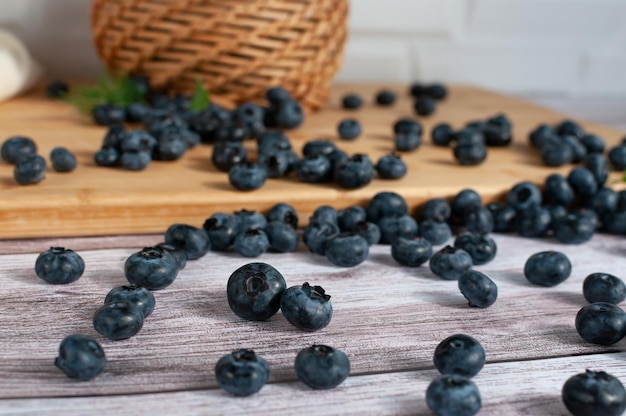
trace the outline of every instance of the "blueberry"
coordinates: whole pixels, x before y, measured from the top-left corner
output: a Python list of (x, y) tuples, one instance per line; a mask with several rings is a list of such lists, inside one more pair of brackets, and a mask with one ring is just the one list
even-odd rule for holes
[(125, 121), (131, 123), (138, 123), (142, 121), (146, 117), (150, 110), (149, 106), (143, 103), (139, 102), (134, 102), (127, 105), (125, 109)]
[(368, 221), (376, 223), (383, 217), (392, 216), (402, 216), (408, 214), (408, 206), (405, 199), (397, 193), (389, 191), (377, 192), (369, 201), (366, 208), (367, 218)]
[[(233, 116), (234, 122), (242, 125), (254, 132), (260, 126), (262, 131), (264, 129), (263, 122), (264, 112), (261, 106), (252, 102), (245, 102), (237, 107), (233, 112)], [(279, 108), (283, 103), (279, 103)]]
[(13, 174), (15, 181), (21, 185), (30, 185), (38, 183), (45, 179), (46, 167), (46, 162), (44, 158), (38, 155), (28, 156), (20, 157), (16, 163)]
[(125, 275), (129, 283), (144, 287), (150, 290), (157, 290), (162, 289), (170, 285), (174, 281), (177, 276), (178, 270), (178, 264), (175, 257), (172, 254), (160, 247), (147, 247), (128, 257), (124, 266)]
[(390, 106), (394, 104), (396, 100), (396, 96), (395, 93), (389, 90), (382, 90), (376, 94), (375, 99), (376, 103), (381, 106)]
[(299, 228), (298, 227), (298, 220), (299, 220), (297, 212), (294, 207), (286, 203), (278, 203), (270, 208), (267, 215), (267, 219), (268, 223), (272, 221), (278, 221), (283, 222), (295, 229)]
[(195, 260), (205, 255), (210, 249), (210, 241), (209, 237), (205, 231), (190, 225), (184, 224), (172, 224), (167, 230), (165, 234), (165, 243), (183, 250), (189, 260)]
[(327, 155), (331, 165), (331, 171), (334, 172), (335, 168), (342, 164), (343, 163), (348, 161), (349, 157), (347, 153), (339, 149), (336, 149)]
[(93, 319), (93, 325), (96, 331), (107, 338), (113, 340), (120, 340), (129, 338), (137, 334), (142, 328), (144, 321), (144, 316), (142, 312), (142, 308), (128, 301), (121, 300), (107, 303), (100, 307), (95, 313)]
[(270, 221), (265, 230), (269, 243), (270, 248), (278, 252), (294, 252), (298, 246), (298, 232), (290, 225), (281, 221)]
[(366, 239), (357, 234), (347, 233), (342, 233), (329, 241), (326, 246), (325, 255), (330, 262), (338, 266), (345, 267), (353, 267), (363, 262), (368, 257), (369, 251), (369, 245)]
[(332, 317), (332, 304), (330, 301), (330, 295), (326, 294), (323, 288), (319, 286), (312, 286), (307, 281), (302, 285), (298, 285), (290, 287), (286, 290), (281, 298), (280, 305), (283, 316), (293, 325), (300, 329), (308, 331), (314, 331), (319, 330), (325, 327), (329, 324)]
[(576, 167), (571, 170), (567, 178), (568, 182), (573, 189), (576, 195), (585, 198), (590, 197), (597, 192), (598, 187), (593, 174), (588, 169), (581, 167)]
[(617, 306), (609, 303), (598, 302), (592, 303), (580, 309), (576, 316), (575, 323), (576, 329), (580, 336), (588, 342), (603, 345), (611, 345), (616, 343), (626, 336), (626, 312)]
[(203, 227), (210, 240), (211, 249), (218, 251), (226, 251), (231, 246), (238, 231), (238, 221), (233, 217), (224, 213), (215, 213), (204, 222)]
[(351, 231), (357, 223), (362, 222), (366, 220), (366, 212), (364, 208), (358, 205), (355, 205), (342, 209), (337, 212), (337, 223), (341, 231)]
[(277, 313), (280, 308), (280, 299), (286, 289), (286, 282), (281, 273), (269, 264), (258, 262), (244, 265), (233, 272), (229, 278), (227, 285), (227, 297), (230, 308), (236, 315), (243, 319), (253, 321), (261, 321), (266, 320)]
[(474, 307), (485, 308), (491, 306), (497, 300), (497, 286), (489, 277), (482, 273), (474, 270), (470, 270), (461, 276), (458, 281), (458, 285), (459, 289), (463, 295), (468, 301), (470, 306)]
[(487, 263), (494, 259), (497, 252), (497, 246), (494, 240), (487, 235), (471, 232), (464, 232), (456, 237), (453, 245), (457, 248), (462, 249), (468, 253), (472, 259), (473, 265), (482, 265)]
[(414, 108), (415, 113), (421, 116), (427, 116), (431, 115), (435, 112), (436, 108), (436, 103), (434, 99), (425, 95), (417, 97), (414, 103), (413, 110)]
[(425, 94), (431, 97), (436, 100), (442, 100), (446, 98), (448, 94), (447, 88), (442, 84), (436, 83), (429, 85), (425, 88), (424, 94)]
[(472, 258), (467, 252), (461, 249), (447, 245), (430, 258), (429, 266), (431, 271), (436, 275), (445, 280), (457, 280), (466, 272), (472, 269)]
[(99, 166), (109, 167), (116, 166), (120, 161), (121, 156), (118, 150), (113, 147), (104, 147), (95, 153), (94, 158), (94, 162)]
[[(469, 125), (455, 133), (454, 138), (458, 145), (486, 146), (484, 134), (482, 132), (482, 127), (471, 127), (471, 123)], [(481, 126), (484, 123), (480, 122)]]
[(119, 161), (122, 167), (125, 169), (133, 171), (140, 171), (146, 169), (149, 165), (152, 159), (150, 153), (145, 151), (136, 152), (134, 151), (129, 151), (127, 152), (123, 152), (120, 156)]
[(185, 152), (190, 146), (184, 141), (180, 135), (169, 134), (160, 136), (157, 141), (157, 144), (154, 149), (152, 155), (153, 160), (169, 161), (181, 159)]
[(569, 411), (575, 416), (595, 416), (599, 415), (608, 416), (620, 416), (626, 409), (626, 390), (619, 379), (603, 371), (598, 371), (586, 370), (586, 372), (572, 376), (564, 384), (562, 390), (562, 398), (563, 402)]
[(593, 154), (597, 153), (600, 154), (604, 153), (605, 147), (605, 141), (598, 136), (594, 134), (586, 134), (580, 138), (580, 142), (584, 145), (586, 149), (588, 154)]
[(487, 209), (491, 212), (493, 220), (493, 232), (504, 233), (509, 232), (513, 230), (513, 224), (516, 213), (515, 209), (504, 203), (494, 202), (496, 203), (490, 203), (486, 205)]
[(360, 108), (363, 104), (363, 100), (362, 99), (359, 95), (355, 94), (346, 94), (342, 99), (342, 105), (344, 109), (356, 109)]
[(423, 83), (419, 82), (415, 82), (409, 85), (409, 95), (413, 97), (417, 97), (420, 96), (425, 95), (427, 87), (427, 85)]
[(258, 189), (263, 186), (267, 178), (267, 170), (259, 164), (250, 162), (244, 162), (232, 166), (228, 174), (230, 184), (236, 189), (245, 191)]
[(572, 152), (572, 162), (577, 163), (581, 162), (587, 155), (587, 149), (576, 136), (566, 135), (562, 137), (563, 142), (568, 146), (569, 146)]
[(599, 153), (593, 153), (595, 154), (590, 154), (584, 159), (583, 163), (584, 167), (590, 171), (593, 175), (595, 180), (599, 187), (603, 187), (608, 178), (610, 169), (608, 160), (603, 154)]
[(452, 233), (449, 225), (445, 222), (438, 222), (431, 219), (429, 220), (425, 220), (419, 223), (418, 230), (419, 228), (419, 235), (423, 238), (427, 240), (434, 245), (440, 245), (445, 243), (452, 237)]
[(451, 215), (451, 208), (450, 204), (447, 200), (440, 198), (434, 198), (427, 201), (422, 207), (420, 211), (420, 218), (424, 221), (431, 220), (437, 222), (447, 222)]
[(626, 189), (622, 190), (617, 192), (617, 202), (616, 209), (619, 213), (620, 212), (626, 211)]
[(486, 234), (493, 231), (493, 218), (491, 212), (485, 206), (473, 206), (464, 211), (463, 221), (467, 230), (481, 234)]
[(541, 149), (546, 142), (556, 137), (558, 137), (556, 132), (553, 127), (546, 124), (541, 124), (534, 129), (529, 135), (529, 140), (531, 145), (536, 148)]
[(218, 142), (225, 141), (241, 142), (251, 137), (250, 131), (244, 126), (232, 123), (233, 124), (224, 124), (220, 126), (215, 130), (214, 135), (214, 140)]
[(332, 174), (330, 161), (327, 157), (320, 154), (315, 155), (308, 155), (298, 161), (295, 166), (295, 174), (302, 182), (317, 183), (327, 182), (331, 180)]
[(338, 213), (336, 209), (330, 206), (326, 205), (321, 206), (317, 207), (310, 218), (310, 222), (311, 221), (327, 222), (337, 224), (338, 222)]
[(175, 259), (179, 270), (184, 269), (186, 266), (188, 260), (186, 252), (181, 248), (163, 242), (156, 245), (158, 247), (170, 253)]
[(446, 375), (457, 375), (469, 378), (473, 377), (478, 374), (485, 364), (485, 352), (481, 344), (474, 338), (468, 335), (462, 334), (455, 334), (440, 342), (436, 348), (433, 357), (434, 365), (441, 374)]
[(540, 151), (540, 155), (543, 162), (546, 166), (555, 167), (559, 167), (571, 163), (573, 159), (573, 154), (570, 146), (561, 141), (557, 143), (556, 142), (544, 145)]
[(284, 132), (276, 130), (266, 130), (257, 137), (257, 149), (259, 154), (273, 154), (278, 151), (291, 150), (292, 146), (288, 136)]
[(328, 242), (340, 234), (340, 230), (337, 224), (335, 223), (322, 220), (312, 219), (304, 229), (303, 234), (303, 241), (310, 251), (316, 254), (324, 255)]
[(398, 154), (394, 153), (390, 153), (381, 157), (377, 162), (375, 167), (379, 177), (382, 179), (399, 179), (405, 176), (407, 172), (407, 165)]
[(245, 257), (256, 257), (268, 251), (270, 243), (266, 232), (257, 228), (249, 228), (248, 230), (240, 232), (237, 234), (233, 242), (233, 247), (236, 252)]
[(347, 189), (355, 189), (363, 187), (370, 183), (372, 181), (374, 173), (374, 165), (367, 155), (358, 153), (353, 155), (347, 160), (336, 166), (334, 170), (334, 181), (341, 187)]
[(120, 301), (127, 301), (140, 309), (144, 318), (148, 317), (153, 312), (155, 305), (155, 297), (149, 290), (143, 287), (132, 284), (130, 285), (125, 285), (113, 288), (107, 294), (104, 301), (105, 304)]
[(527, 260), (524, 267), (524, 276), (533, 284), (550, 287), (558, 285), (564, 281), (570, 276), (571, 270), (571, 264), (568, 258), (563, 253), (552, 251), (544, 251), (531, 255)]
[(79, 334), (72, 334), (63, 339), (59, 347), (59, 354), (54, 363), (56, 367), (65, 373), (69, 378), (73, 378), (85, 381), (91, 380), (101, 373), (105, 367), (107, 362), (104, 351), (98, 342), (94, 339), (88, 336)]
[(68, 93), (70, 89), (67, 83), (60, 80), (56, 80), (49, 83), (46, 87), (46, 95), (51, 98), (57, 99), (61, 99), (65, 97)]
[(13, 136), (4, 141), (0, 149), (1, 158), (6, 162), (10, 164), (16, 164), (18, 160), (24, 157), (33, 156), (37, 155), (37, 147), (34, 141), (28, 137), (20, 136)]
[(278, 151), (272, 155), (264, 154), (259, 154), (257, 161), (257, 163), (267, 171), (267, 178), (279, 178), (285, 176), (293, 169), (293, 161), (298, 159), (294, 152), (290, 150)]
[(524, 237), (540, 237), (547, 233), (550, 227), (552, 219), (550, 211), (547, 208), (543, 207), (536, 207), (523, 211), (517, 213), (513, 221), (513, 227), (515, 232)]
[(357, 120), (350, 118), (341, 121), (337, 127), (338, 133), (340, 138), (344, 140), (354, 140), (360, 136), (362, 129), (360, 124)]
[(400, 264), (409, 267), (417, 267), (428, 261), (432, 254), (432, 245), (429, 240), (424, 238), (416, 239), (399, 237), (391, 245), (391, 254), (393, 259)]
[(236, 396), (249, 396), (259, 391), (265, 384), (269, 377), (269, 366), (266, 360), (251, 350), (240, 349), (235, 351), (220, 358), (216, 364), (215, 369), (216, 380), (219, 386), (226, 391)]
[(577, 123), (572, 120), (564, 120), (556, 126), (556, 130), (557, 134), (562, 135), (560, 136), (571, 135), (580, 138), (584, 136), (585, 133), (583, 128)]
[(511, 145), (512, 139), (511, 126), (496, 124), (488, 122), (482, 130), (485, 137), (485, 145), (492, 147), (503, 147)]
[(608, 158), (613, 169), (618, 171), (622, 171), (626, 169), (626, 145), (619, 145), (610, 149), (608, 154)]
[(348, 357), (344, 352), (326, 345), (313, 345), (299, 351), (296, 357), (294, 365), (297, 377), (300, 380), (312, 389), (321, 390), (334, 388), (341, 384), (348, 376), (350, 371), (350, 363)]
[(480, 394), (476, 385), (468, 378), (457, 375), (443, 375), (431, 382), (428, 387), (426, 393), (426, 401), (428, 406), (435, 415), (440, 416), (469, 416), (477, 414), (481, 407), (481, 401)]
[(379, 227), (375, 224), (371, 222), (362, 221), (355, 224), (353, 228), (349, 231), (364, 238), (369, 246), (376, 244), (380, 241), (381, 235)]
[(538, 186), (531, 182), (525, 181), (513, 186), (507, 195), (507, 203), (517, 211), (522, 211), (539, 206), (542, 202), (542, 193)]
[(246, 161), (247, 154), (247, 150), (241, 142), (225, 141), (219, 141), (214, 144), (212, 151), (211, 161), (215, 167), (224, 172), (228, 172), (233, 166)]
[(67, 284), (76, 281), (84, 273), (85, 263), (81, 256), (72, 250), (61, 247), (53, 247), (39, 254), (35, 263), (35, 271), (38, 277), (51, 284)]
[(272, 104), (279, 104), (285, 101), (292, 99), (292, 96), (290, 92), (284, 88), (279, 86), (269, 88), (265, 91), (265, 95), (268, 102)]
[(451, 213), (453, 217), (463, 218), (465, 211), (473, 207), (482, 206), (482, 201), (480, 195), (475, 191), (471, 189), (463, 189), (454, 197), (450, 205), (451, 209)]
[(439, 146), (448, 146), (454, 138), (454, 130), (451, 125), (445, 123), (441, 123), (436, 125), (431, 132), (431, 138), (434, 145)]
[(381, 237), (380, 244), (391, 244), (399, 237), (410, 238), (417, 236), (418, 230), (418, 226), (415, 220), (408, 215), (403, 215), (401, 216), (394, 216), (382, 217), (377, 224), (379, 226), (381, 233)]
[(237, 232), (244, 232), (247, 230), (252, 228), (263, 229), (266, 227), (268, 222), (266, 217), (258, 211), (243, 209), (234, 212), (233, 217), (237, 224)]
[(405, 118), (401, 118), (396, 121), (393, 126), (393, 130), (394, 134), (403, 134), (414, 133), (421, 137), (423, 128), (421, 124), (411, 118)]
[(394, 150), (401, 152), (407, 152), (415, 150), (421, 145), (421, 136), (414, 132), (409, 132), (407, 133), (399, 133), (395, 135), (394, 142)]
[(276, 113), (276, 121), (278, 126), (287, 129), (294, 129), (298, 127), (303, 123), (304, 119), (304, 113), (300, 103), (294, 100), (286, 100), (278, 105)]
[(586, 215), (578, 211), (566, 213), (565, 216), (555, 219), (552, 224), (552, 228), (555, 236), (560, 242), (567, 244), (580, 244), (591, 239), (596, 229), (596, 223)]
[(602, 302), (608, 303), (616, 305), (622, 302), (626, 297), (626, 286), (622, 280), (612, 274), (604, 273), (592, 273), (586, 277), (583, 283), (583, 294), (586, 300), (591, 303)]
[(464, 144), (458, 143), (454, 148), (453, 153), (455, 158), (460, 165), (465, 166), (473, 166), (478, 165), (482, 163), (486, 160), (487, 156), (487, 149), (485, 145), (471, 144)]
[(560, 174), (556, 173), (546, 177), (544, 184), (544, 193), (546, 201), (550, 203), (567, 206), (573, 201), (575, 197), (574, 190), (569, 183), (566, 178)]

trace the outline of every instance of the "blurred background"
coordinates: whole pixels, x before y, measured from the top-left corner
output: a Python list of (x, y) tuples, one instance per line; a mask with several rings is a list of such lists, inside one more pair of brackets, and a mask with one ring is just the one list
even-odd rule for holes
[[(338, 81), (391, 82), (407, 83), (413, 80), (471, 84), (557, 103), (564, 97), (587, 97), (614, 112), (616, 107), (626, 108), (626, 0), (352, 0), (349, 27), (350, 36), (345, 55), (344, 65), (337, 77)], [(19, 36), (52, 77), (92, 77), (102, 73), (103, 68), (92, 46), (90, 30), (90, 0), (2, 0), (0, 14), (0, 27), (10, 30)]]

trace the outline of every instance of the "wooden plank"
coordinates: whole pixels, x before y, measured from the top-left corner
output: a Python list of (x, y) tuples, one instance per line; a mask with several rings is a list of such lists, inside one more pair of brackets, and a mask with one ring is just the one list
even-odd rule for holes
[[(72, 174), (49, 172), (45, 181), (35, 186), (17, 186), (12, 177), (12, 166), (0, 163), (0, 187), (3, 202), (0, 208), (0, 238), (16, 238), (104, 235), (162, 232), (172, 223), (182, 222), (200, 225), (207, 216), (216, 211), (230, 212), (243, 208), (265, 210), (278, 201), (289, 202), (297, 208), (305, 222), (315, 207), (325, 203), (338, 207), (364, 202), (379, 191), (394, 190), (404, 195), (412, 206), (432, 196), (451, 196), (464, 187), (474, 187), (487, 199), (496, 197), (520, 180), (542, 181), (552, 171), (568, 172), (570, 166), (557, 170), (542, 166), (535, 151), (527, 145), (527, 133), (541, 122), (558, 122), (563, 115), (514, 98), (470, 87), (451, 87), (451, 97), (441, 105), (434, 117), (421, 119), (425, 129), (424, 142), (420, 150), (404, 155), (410, 171), (401, 181), (375, 180), (362, 190), (346, 191), (335, 186), (304, 184), (293, 178), (269, 181), (262, 189), (252, 192), (237, 192), (230, 187), (225, 174), (217, 171), (210, 163), (211, 146), (197, 146), (178, 162), (154, 162), (144, 173), (96, 167), (92, 157), (101, 144), (105, 129), (94, 125), (65, 104), (44, 99), (40, 91), (0, 105), (0, 137), (22, 134), (36, 139), (42, 155), (47, 156), (54, 146), (64, 145), (77, 154), (79, 168)], [(338, 143), (339, 147), (350, 153), (365, 152), (374, 160), (393, 150), (391, 124), (401, 116), (412, 116), (411, 103), (403, 86), (394, 86), (400, 98), (395, 106), (382, 109), (370, 103), (378, 85), (336, 85), (326, 109), (309, 117), (304, 126), (290, 135), (298, 152), (306, 141), (315, 138), (336, 138), (335, 127), (343, 117), (355, 117), (363, 123), (364, 135), (358, 141)], [(435, 122), (448, 121), (458, 128), (468, 121), (487, 117), (502, 112), (509, 114), (515, 125), (513, 146), (502, 149), (491, 149), (486, 163), (477, 167), (460, 167), (454, 161), (450, 150), (430, 145), (429, 133)], [(338, 107), (339, 98), (347, 91), (357, 91), (369, 101), (359, 112), (347, 112)], [(618, 142), (624, 133), (592, 123), (583, 123), (585, 128), (602, 136), (610, 145)], [(619, 181), (619, 174), (614, 172), (611, 181)], [(250, 149), (254, 154), (253, 143), (249, 142)]]
[[(158, 305), (138, 335), (127, 341), (106, 341), (93, 330), (91, 322), (93, 314), (111, 288), (126, 283), (123, 273), (124, 259), (134, 251), (155, 241), (137, 241), (137, 249), (112, 249), (80, 252), (86, 262), (85, 275), (72, 285), (58, 286), (45, 284), (34, 275), (33, 267), (38, 253), (0, 256), (0, 314), (3, 318), (3, 335), (0, 339), (0, 398), (46, 397), (127, 394), (214, 388), (216, 384), (210, 372), (220, 356), (235, 349), (251, 347), (267, 358), (272, 367), (271, 382), (293, 381), (293, 360), (299, 350), (314, 343), (325, 343), (344, 350), (351, 358), (353, 375), (427, 369), (432, 367), (432, 354), (437, 344), (451, 334), (461, 332), (474, 336), (484, 345), (489, 362), (531, 359), (579, 354), (618, 351), (620, 346), (602, 347), (583, 342), (574, 329), (574, 316), (586, 303), (581, 293), (583, 279), (590, 273), (599, 271), (622, 275), (625, 266), (623, 237), (597, 235), (585, 246), (567, 246), (550, 241), (495, 235), (500, 253), (493, 262), (477, 268), (493, 278), (499, 288), (499, 300), (489, 309), (471, 309), (453, 282), (439, 280), (424, 266), (414, 269), (399, 267), (390, 257), (389, 246), (374, 246), (367, 261), (357, 267), (344, 269), (333, 266), (322, 257), (301, 250), (292, 254), (267, 254), (255, 259), (246, 259), (234, 254), (210, 253), (201, 259), (189, 263), (171, 287), (155, 293)], [(272, 264), (284, 275), (289, 286), (306, 281), (323, 286), (332, 297), (334, 313), (330, 326), (318, 332), (305, 333), (289, 325), (279, 313), (266, 322), (248, 322), (237, 318), (229, 309), (225, 293), (226, 282), (233, 270), (251, 261), (262, 261)], [(109, 365), (103, 374), (89, 383), (80, 383), (67, 379), (53, 364), (61, 338), (75, 332), (89, 334), (101, 341), (109, 359)], [(571, 278), (555, 288), (536, 287), (526, 282), (522, 274), (524, 262), (533, 253), (550, 249), (562, 251), (570, 257), (574, 268)]]
[[(0, 415), (19, 414), (56, 415), (61, 413), (66, 416), (95, 414), (102, 415), (137, 414), (234, 415), (285, 415), (304, 414), (312, 416), (340, 415), (431, 415), (425, 401), (425, 394), (428, 384), (439, 374), (433, 369), (416, 371), (352, 376), (336, 389), (324, 391), (311, 390), (299, 382), (290, 382), (267, 384), (256, 395), (244, 398), (236, 398), (219, 389), (119, 396), (5, 400), (0, 402)], [(626, 353), (615, 353), (557, 358), (519, 362), (507, 362), (487, 364), (473, 380), (479, 388), (482, 402), (481, 415), (564, 415), (569, 414), (561, 400), (561, 388), (568, 378), (589, 369), (606, 371), (626, 383)]]

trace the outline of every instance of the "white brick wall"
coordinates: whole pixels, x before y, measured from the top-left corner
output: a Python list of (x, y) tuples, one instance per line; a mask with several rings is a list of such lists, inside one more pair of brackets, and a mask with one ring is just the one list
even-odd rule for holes
[[(515, 93), (626, 94), (626, 0), (351, 0), (350, 36), (344, 67), (338, 76), (338, 80), (404, 82), (414, 80), (470, 83)], [(53, 77), (92, 76), (103, 70), (91, 43), (89, 18), (90, 0), (1, 0), (0, 26), (12, 30), (20, 36)]]

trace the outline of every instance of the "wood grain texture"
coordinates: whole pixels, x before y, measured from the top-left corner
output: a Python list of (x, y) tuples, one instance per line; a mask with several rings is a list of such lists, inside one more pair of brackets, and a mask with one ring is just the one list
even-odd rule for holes
[[(366, 263), (350, 269), (339, 268), (303, 249), (293, 254), (267, 254), (255, 259), (246, 259), (234, 254), (210, 253), (197, 261), (189, 262), (172, 286), (155, 293), (158, 305), (138, 335), (124, 341), (109, 341), (95, 333), (90, 320), (110, 288), (126, 283), (123, 273), (124, 259), (138, 249), (156, 241), (138, 241), (135, 249), (92, 250), (80, 252), (87, 264), (84, 276), (72, 285), (58, 286), (46, 284), (35, 276), (33, 268), (37, 253), (0, 256), (0, 314), (3, 318), (3, 335), (0, 339), (0, 399), (138, 394), (216, 388), (212, 367), (222, 355), (238, 348), (252, 348), (265, 357), (271, 365), (271, 383), (294, 381), (293, 360), (299, 350), (314, 343), (325, 343), (344, 350), (351, 359), (353, 375), (432, 370), (432, 354), (437, 344), (449, 335), (460, 332), (475, 336), (486, 349), (488, 362), (515, 361), (621, 351), (623, 342), (611, 347), (593, 345), (583, 342), (574, 329), (574, 316), (586, 303), (582, 295), (582, 281), (590, 273), (599, 271), (622, 275), (625, 265), (626, 244), (623, 237), (597, 235), (585, 246), (565, 246), (549, 240), (534, 240), (496, 234), (499, 254), (493, 262), (477, 268), (491, 277), (499, 286), (499, 300), (489, 309), (470, 308), (453, 281), (444, 281), (434, 276), (426, 266), (413, 269), (398, 266), (391, 257), (388, 246), (374, 246)], [(247, 322), (236, 317), (228, 307), (225, 291), (227, 279), (236, 268), (251, 261), (262, 261), (272, 264), (285, 276), (288, 286), (305, 282), (323, 286), (332, 297), (334, 315), (329, 327), (314, 333), (302, 332), (289, 325), (279, 313), (266, 322)], [(78, 383), (65, 377), (53, 364), (60, 341), (67, 335), (76, 332), (95, 336), (105, 348), (109, 363), (104, 373), (90, 383)], [(554, 289), (532, 286), (521, 274), (525, 261), (531, 254), (548, 249), (559, 250), (568, 255), (573, 265), (572, 277)]]
[[(0, 211), (0, 238), (14, 238), (106, 235), (162, 232), (172, 223), (183, 222), (200, 226), (207, 216), (216, 211), (230, 212), (243, 208), (265, 210), (280, 200), (293, 204), (305, 222), (315, 207), (326, 203), (340, 208), (356, 203), (363, 203), (376, 193), (385, 190), (394, 190), (402, 194), (412, 206), (433, 196), (452, 196), (463, 188), (474, 187), (488, 200), (498, 196), (520, 180), (542, 181), (552, 171), (568, 172), (570, 167), (555, 170), (541, 165), (537, 153), (527, 145), (527, 133), (541, 122), (553, 123), (564, 119), (563, 115), (520, 100), (475, 88), (458, 86), (452, 87), (450, 98), (441, 104), (434, 116), (420, 120), (424, 127), (424, 144), (416, 151), (403, 156), (409, 167), (409, 174), (400, 181), (375, 180), (362, 190), (346, 191), (335, 186), (304, 184), (293, 178), (268, 181), (262, 189), (251, 192), (239, 192), (231, 188), (224, 173), (216, 171), (210, 162), (211, 146), (197, 146), (178, 162), (154, 162), (142, 173), (94, 166), (93, 156), (101, 144), (105, 129), (94, 125), (65, 104), (44, 99), (40, 91), (0, 105), (0, 138), (18, 134), (30, 136), (38, 143), (40, 154), (47, 156), (53, 147), (63, 145), (76, 153), (79, 163), (77, 171), (70, 174), (48, 172), (46, 180), (35, 186), (17, 186), (12, 177), (12, 166), (0, 163), (0, 190), (3, 196)], [(380, 108), (372, 104), (374, 93), (381, 87), (372, 85), (336, 85), (326, 109), (307, 118), (305, 125), (290, 135), (297, 152), (307, 140), (318, 138), (336, 139), (336, 124), (345, 117), (356, 117), (363, 124), (364, 136), (356, 141), (337, 144), (348, 153), (365, 152), (375, 161), (393, 149), (391, 125), (399, 117), (412, 116), (411, 103), (403, 86), (394, 87), (400, 98), (392, 108)], [(448, 121), (457, 129), (468, 121), (487, 117), (502, 111), (514, 121), (514, 143), (510, 148), (490, 149), (487, 162), (477, 167), (462, 167), (454, 163), (451, 149), (437, 148), (430, 143), (430, 131), (435, 122)], [(359, 112), (348, 112), (338, 108), (339, 99), (346, 91), (354, 91), (363, 95), (368, 103)], [(585, 128), (602, 136), (610, 145), (618, 142), (623, 133), (597, 124), (583, 123)], [(619, 183), (619, 174), (614, 173), (611, 180)], [(255, 155), (253, 143), (249, 141), (251, 154)]]

